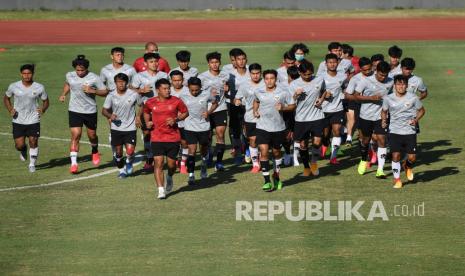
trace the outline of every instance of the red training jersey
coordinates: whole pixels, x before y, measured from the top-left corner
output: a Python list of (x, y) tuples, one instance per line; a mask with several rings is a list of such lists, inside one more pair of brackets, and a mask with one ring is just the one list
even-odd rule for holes
[[(141, 57), (137, 59), (136, 59), (133, 65), (134, 69), (135, 67), (136, 72), (142, 72), (147, 70), (144, 59), (145, 58)], [(159, 62), (158, 71), (162, 71), (168, 74), (169, 74), (170, 71), (170, 67), (167, 60), (161, 57), (160, 56)]]
[(360, 72), (359, 61), (360, 58), (357, 56), (353, 56), (351, 60), (352, 64), (354, 68), (354, 75)]
[(170, 126), (165, 122), (169, 118), (177, 119), (178, 113), (184, 113), (188, 111), (186, 106), (183, 101), (176, 97), (170, 96), (169, 98), (161, 102), (158, 97), (154, 97), (146, 101), (144, 105), (144, 112), (151, 115), (153, 124), (153, 128), (151, 132), (151, 142), (180, 142), (181, 138), (179, 129), (176, 123), (172, 126)]

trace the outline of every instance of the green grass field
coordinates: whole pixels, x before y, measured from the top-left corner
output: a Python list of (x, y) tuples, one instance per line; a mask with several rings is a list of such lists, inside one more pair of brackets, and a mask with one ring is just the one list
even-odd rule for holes
[(177, 11), (168, 11), (146, 10), (137, 11), (133, 10), (106, 10), (102, 11), (92, 10), (76, 10), (64, 11), (40, 10), (0, 11), (0, 20), (142, 20), (165, 19), (175, 20), (184, 19), (255, 19), (259, 18), (268, 19), (273, 19), (292, 18), (296, 19), (307, 18), (401, 18), (424, 17), (461, 17), (465, 16), (465, 8), (457, 9), (389, 9), (373, 10), (373, 9), (337, 11), (325, 10), (286, 10), (276, 9), (272, 10), (268, 9), (242, 9), (185, 11), (181, 10)]
[[(248, 174), (248, 165), (233, 167), (227, 152), (228, 169), (217, 175), (210, 168), (211, 178), (194, 188), (187, 187), (185, 175), (175, 175), (175, 194), (164, 201), (156, 200), (153, 176), (142, 174), (123, 180), (118, 180), (115, 173), (46, 188), (0, 192), (0, 275), (42, 274), (47, 275), (80, 274), (174, 274), (183, 275), (228, 274), (279, 274), (298, 275), (321, 274), (414, 275), (463, 274), (465, 259), (465, 227), (463, 202), (465, 174), (464, 133), (461, 116), (465, 102), (463, 82), (465, 78), (465, 42), (395, 42), (404, 49), (404, 56), (413, 56), (417, 61), (416, 74), (424, 78), (428, 86), (429, 96), (424, 102), (427, 112), (421, 123), (422, 132), (419, 138), (420, 152), (416, 169), (416, 183), (399, 190), (392, 189), (392, 177), (386, 180), (377, 180), (372, 172), (362, 177), (356, 174), (357, 147), (344, 150), (340, 168), (330, 167), (327, 160), (319, 162), (321, 175), (318, 179), (301, 177), (301, 168), (286, 168), (282, 170), (285, 188), (268, 194), (261, 191), (262, 176)], [(0, 53), (0, 87), (5, 91), (9, 83), (19, 80), (19, 65), (30, 61), (37, 64), (36, 81), (45, 84), (52, 105), (42, 119), (42, 136), (68, 139), (67, 105), (58, 102), (66, 71), (71, 71), (71, 60), (78, 54), (85, 54), (91, 61), (91, 71), (98, 73), (101, 67), (109, 62), (109, 46), (101, 45), (79, 46), (7, 46), (7, 50)], [(41, 184), (87, 176), (113, 169), (110, 149), (101, 146), (102, 164), (96, 169), (89, 162), (90, 146), (82, 144), (80, 169), (82, 173), (77, 176), (69, 175), (68, 141), (41, 139), (38, 171), (31, 175), (27, 170), (27, 163), (20, 162), (11, 137), (11, 122), (3, 107), (0, 115), (0, 154), (2, 161), (0, 168), (0, 189)], [(237, 200), (263, 200), (294, 201), (304, 200), (331, 201), (345, 200), (370, 202), (381, 200), (389, 216), (389, 221), (311, 221), (291, 222), (280, 216), (275, 221), (259, 222), (235, 221), (235, 205)], [(192, 64), (202, 71), (206, 69), (205, 52), (218, 49), (225, 55), (232, 46), (242, 47), (249, 55), (249, 63), (258, 62), (266, 68), (276, 68), (280, 62), (282, 54), (290, 45), (281, 43), (267, 44), (208, 44), (161, 45), (161, 54), (174, 65), (174, 53), (184, 47), (193, 53)], [(358, 56), (386, 53), (390, 42), (353, 42)], [(391, 216), (395, 204), (414, 206), (423, 202), (425, 206), (425, 216)], [(325, 52), (325, 43), (309, 43), (311, 50), (310, 59), (319, 63)], [(127, 49), (127, 61), (131, 63), (142, 51), (142, 45), (125, 45)], [(108, 143), (108, 126), (100, 115), (98, 135), (103, 143)]]

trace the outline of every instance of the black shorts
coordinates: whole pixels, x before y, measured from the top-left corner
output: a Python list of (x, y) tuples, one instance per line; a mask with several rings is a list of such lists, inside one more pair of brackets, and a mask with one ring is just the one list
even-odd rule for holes
[(390, 133), (389, 135), (390, 151), (391, 152), (404, 152), (408, 154), (416, 154), (417, 150), (417, 136), (416, 134), (406, 135), (402, 135)]
[(69, 115), (69, 127), (71, 128), (76, 127), (80, 127), (82, 128), (84, 124), (88, 129), (95, 130), (97, 129), (97, 113), (93, 113), (89, 114), (79, 113), (71, 111), (68, 111)]
[(325, 121), (324, 123), (325, 127), (334, 124), (344, 124), (345, 120), (345, 113), (342, 109), (341, 111), (330, 113), (324, 113), (325, 115)]
[(127, 144), (131, 144), (135, 146), (137, 141), (137, 132), (136, 130), (132, 131), (125, 131), (111, 130), (111, 145), (113, 146), (117, 146)]
[(184, 130), (185, 136), (185, 141), (186, 139), (188, 145), (197, 144), (197, 143), (201, 145), (208, 145), (210, 141), (210, 131), (202, 131), (198, 132), (186, 130)]
[(283, 118), (285, 122), (286, 128), (287, 130), (292, 131), (294, 130), (295, 122), (295, 112), (283, 112)]
[(348, 100), (344, 99), (343, 101), (344, 111), (347, 112), (350, 110), (359, 110), (361, 105), (360, 103), (356, 101)]
[(324, 126), (325, 119), (320, 119), (320, 120), (305, 122), (295, 122), (294, 135), (294, 137), (293, 135), (295, 141), (300, 141), (309, 139), (311, 135), (311, 137), (322, 137)]
[(255, 136), (256, 136), (256, 123), (253, 123), (245, 122), (245, 136), (248, 138)]
[(245, 108), (242, 106), (236, 106), (232, 104), (228, 104), (229, 115), (229, 131), (233, 138), (240, 138), (244, 115), (245, 113)]
[(180, 147), (180, 143), (178, 142), (151, 142), (151, 147), (153, 156), (166, 156), (172, 160), (176, 160), (179, 152)]
[(31, 124), (27, 125), (24, 124), (12, 123), (12, 127), (13, 137), (15, 139), (22, 137), (40, 137), (40, 123)]
[(261, 144), (267, 144), (273, 148), (276, 149), (280, 149), (285, 142), (286, 140), (286, 131), (270, 132), (260, 129), (256, 128), (256, 136), (257, 136), (256, 140), (256, 144), (260, 145)]
[(213, 129), (219, 126), (226, 126), (227, 124), (227, 110), (222, 110), (224, 111), (215, 112), (211, 114), (209, 118), (211, 126), (212, 130)]
[(359, 123), (358, 125), (364, 137), (369, 137), (373, 134), (387, 135), (387, 128), (382, 128), (381, 124), (381, 120), (374, 121), (362, 119), (363, 118), (359, 118)]

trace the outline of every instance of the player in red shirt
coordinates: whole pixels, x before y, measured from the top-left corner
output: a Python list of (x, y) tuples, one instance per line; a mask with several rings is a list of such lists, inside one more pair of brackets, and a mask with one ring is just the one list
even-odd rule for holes
[(347, 44), (343, 44), (341, 45), (343, 54), (342, 56), (345, 60), (346, 59), (350, 60), (354, 68), (354, 75), (358, 74), (361, 70), (359, 64), (359, 59), (361, 59), (357, 56), (354, 56), (354, 48), (351, 46)]
[[(146, 70), (147, 69), (147, 65), (146, 65), (143, 57), (139, 57), (141, 58), (136, 59), (133, 65), (133, 66), (137, 72), (138, 73)], [(159, 60), (158, 71), (162, 71), (168, 74), (169, 74), (170, 70), (171, 70), (169, 64), (167, 60), (161, 57), (160, 58)], [(158, 49), (158, 45), (154, 42), (149, 42), (145, 44), (145, 53), (159, 53)]]
[[(173, 181), (172, 177), (176, 170), (176, 161), (180, 146), (181, 137), (177, 122), (185, 119), (188, 115), (188, 111), (186, 105), (178, 98), (170, 95), (170, 82), (164, 78), (157, 81), (155, 85), (158, 95), (148, 100), (144, 103), (144, 118), (148, 129), (151, 129), (151, 145), (155, 163), (154, 175), (156, 184), (158, 188), (158, 199), (165, 199), (167, 194), (172, 190), (173, 185)], [(163, 172), (164, 160), (165, 155), (167, 159), (168, 170), (166, 186), (164, 188), (164, 176)]]

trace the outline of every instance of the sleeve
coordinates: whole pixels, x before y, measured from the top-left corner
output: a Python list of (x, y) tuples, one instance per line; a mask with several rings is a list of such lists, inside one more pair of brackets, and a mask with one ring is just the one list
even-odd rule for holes
[(136, 103), (139, 107), (140, 106), (143, 104), (143, 100), (141, 95), (140, 94), (136, 94)]
[(197, 77), (199, 74), (199, 72), (197, 68), (192, 67), (192, 76)]
[(43, 101), (48, 99), (48, 94), (47, 94), (43, 85), (41, 85), (41, 93), (40, 97), (42, 101), (43, 99)]
[(348, 68), (348, 72), (350, 73), (354, 73), (355, 71), (355, 69), (351, 61)]
[(144, 105), (143, 112), (149, 114), (151, 113), (150, 103), (147, 101), (145, 101)]
[(356, 86), (355, 87), (355, 91), (353, 92), (359, 92), (357, 93), (363, 94), (363, 93), (366, 88), (365, 81), (361, 80), (363, 81), (358, 82)]
[(241, 99), (245, 96), (244, 95), (243, 89), (244, 91), (244, 86), (241, 86), (241, 87), (237, 92), (235, 96), (235, 99)]
[(382, 105), (382, 110), (387, 111), (389, 110), (389, 99), (386, 95), (384, 98), (383, 96)]
[(415, 97), (415, 100), (414, 105), (416, 109), (417, 110), (421, 109), (423, 106), (422, 102), (421, 101), (418, 97)]
[(177, 105), (179, 112), (183, 113), (188, 112), (187, 106), (185, 104), (182, 100), (178, 99), (178, 103)]
[(5, 93), (6, 96), (10, 98), (13, 96), (14, 92), (13, 85), (9, 85), (9, 86), (6, 92)]
[(102, 68), (100, 74), (100, 78), (101, 82), (106, 83), (107, 81), (107, 79), (105, 73), (105, 68)]
[(349, 82), (345, 91), (348, 94), (352, 94), (350, 95), (354, 94), (356, 81), (355, 82), (355, 78), (354, 77), (350, 79)]
[(134, 76), (131, 81), (131, 86), (136, 89), (142, 88), (141, 87), (141, 82), (140, 77), (138, 74)]
[(322, 62), (321, 62), (318, 68), (318, 70), (316, 75), (319, 76), (323, 75), (325, 71), (325, 67), (326, 65), (324, 61)]
[(102, 90), (106, 89), (106, 87), (104, 83), (101, 79), (102, 78), (98, 78), (98, 76), (95, 80), (95, 86), (96, 86), (98, 90)]
[(128, 76), (129, 78), (129, 82), (131, 82), (131, 81), (137, 74), (137, 73), (134, 67), (132, 67), (129, 72)]
[(427, 91), (427, 88), (425, 84), (421, 78), (419, 78), (419, 80), (418, 91), (423, 92)]
[(110, 93), (105, 99), (104, 103), (102, 107), (106, 109), (111, 109), (112, 107), (112, 96)]
[(69, 74), (71, 73), (66, 73), (65, 78), (65, 83), (69, 85)]
[(286, 94), (286, 104), (289, 105), (295, 104), (294, 98), (293, 98), (292, 94), (287, 91), (286, 90), (285, 96)]
[(255, 92), (254, 90), (254, 96), (253, 94), (254, 100), (256, 100), (257, 102), (261, 102), (260, 101), (258, 97), (258, 93), (260, 93), (256, 90)]

